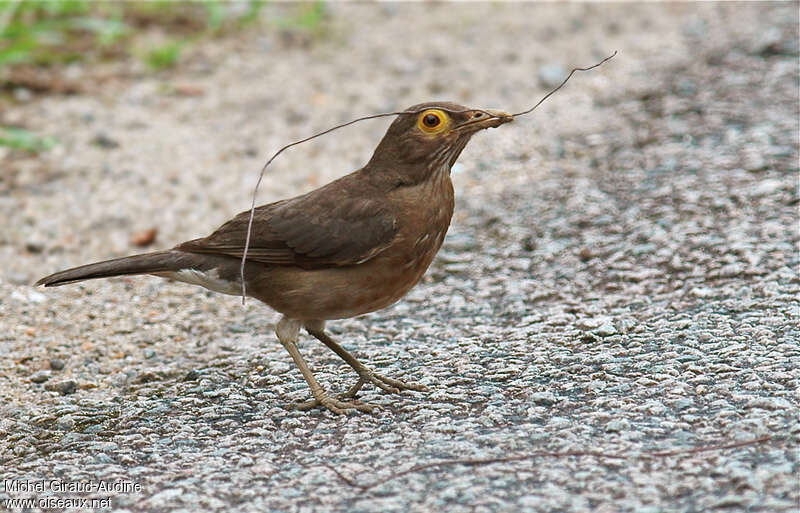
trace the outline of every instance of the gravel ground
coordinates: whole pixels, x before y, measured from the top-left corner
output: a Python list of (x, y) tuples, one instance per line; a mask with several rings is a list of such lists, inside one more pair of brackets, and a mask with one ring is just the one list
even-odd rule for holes
[[(333, 5), (321, 29), (311, 33), (281, 33), (271, 24), (195, 48), (178, 70), (154, 77), (131, 65), (108, 65), (102, 82), (80, 67), (69, 73), (97, 87), (91, 95), (41, 98), (3, 107), (0, 123), (20, 122), (61, 142), (38, 158), (6, 155), (0, 185), (0, 259), (0, 480), (123, 483), (137, 489), (82, 493), (0, 491), (0, 497), (108, 497), (117, 511), (562, 511), (566, 512), (797, 511), (799, 503), (800, 318), (798, 266), (798, 4), (728, 4), (406, 5)], [(91, 282), (52, 290), (34, 290), (31, 281), (64, 267), (140, 251), (130, 237), (157, 226), (156, 248), (205, 234), (246, 206), (263, 158), (282, 144), (350, 118), (438, 98), (515, 111), (531, 105), (573, 65), (589, 65), (616, 49), (620, 55), (597, 71), (578, 75), (534, 114), (474, 138), (453, 171), (458, 208), (444, 247), (422, 283), (392, 309), (329, 325), (335, 337), (382, 373), (427, 384), (431, 391), (391, 397), (365, 388), (362, 398), (385, 407), (377, 414), (340, 417), (325, 411), (291, 412), (284, 405), (308, 398), (308, 388), (271, 331), (276, 316), (260, 304), (148, 277)], [(276, 162), (259, 195), (261, 203), (309, 190), (365, 163), (389, 122), (383, 119), (357, 125), (291, 151)], [(354, 377), (331, 352), (307, 337), (299, 345), (322, 382), (335, 392), (352, 384)], [(589, 451), (611, 455), (553, 456), (481, 465), (448, 465), (418, 470), (364, 490), (334, 474), (366, 485), (411, 467), (444, 460), (529, 455), (538, 451)], [(649, 453), (766, 438), (762, 443), (722, 450), (654, 456)], [(275, 6), (264, 17), (280, 15), (285, 6)]]

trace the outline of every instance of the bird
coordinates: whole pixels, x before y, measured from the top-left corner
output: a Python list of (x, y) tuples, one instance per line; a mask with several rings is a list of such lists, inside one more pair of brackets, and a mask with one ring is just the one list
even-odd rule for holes
[[(254, 208), (250, 240), (243, 269), (247, 297), (256, 298), (282, 315), (274, 327), (278, 339), (288, 352), (311, 390), (311, 399), (294, 405), (299, 411), (320, 407), (335, 413), (372, 412), (376, 407), (356, 398), (365, 383), (394, 394), (405, 390), (424, 391), (426, 387), (378, 374), (351, 355), (325, 331), (326, 322), (365, 314), (391, 306), (420, 281), (445, 239), (454, 210), (454, 191), (450, 176), (451, 169), (471, 137), (481, 130), (498, 127), (513, 120), (513, 115), (497, 110), (469, 108), (449, 101), (423, 103), (409, 107), (392, 122), (365, 166), (308, 193)], [(186, 241), (169, 249), (93, 263), (57, 272), (39, 280), (35, 285), (51, 287), (92, 279), (126, 275), (150, 275), (196, 285), (224, 294), (237, 295), (242, 292), (240, 269), (251, 211), (245, 211), (232, 218), (206, 237)], [(343, 394), (333, 396), (320, 385), (296, 346), (303, 328), (346, 362), (358, 376), (357, 382)]]

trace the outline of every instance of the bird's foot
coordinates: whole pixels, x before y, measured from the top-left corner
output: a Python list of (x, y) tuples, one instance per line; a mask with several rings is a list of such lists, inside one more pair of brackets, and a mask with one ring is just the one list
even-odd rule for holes
[(397, 394), (405, 390), (424, 391), (428, 390), (424, 385), (412, 383), (406, 383), (402, 381), (381, 375), (369, 369), (365, 368), (359, 372), (359, 380), (353, 387), (341, 396), (344, 398), (354, 398), (364, 384), (371, 383), (387, 393)]
[(377, 407), (355, 399), (351, 399), (343, 395), (338, 398), (334, 398), (323, 392), (319, 397), (305, 402), (293, 404), (291, 407), (300, 411), (305, 411), (313, 409), (317, 407), (322, 407), (326, 408), (332, 412), (338, 414), (349, 414), (357, 410), (366, 413), (372, 413)]

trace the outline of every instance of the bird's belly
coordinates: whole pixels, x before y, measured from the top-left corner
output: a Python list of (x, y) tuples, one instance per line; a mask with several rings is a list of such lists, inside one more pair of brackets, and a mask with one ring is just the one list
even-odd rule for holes
[(420, 255), (400, 260), (395, 257), (390, 260), (379, 257), (364, 263), (353, 266), (314, 270), (304, 270), (296, 268), (277, 268), (263, 276), (257, 283), (248, 286), (248, 293), (261, 300), (279, 312), (296, 319), (321, 319), (328, 320), (346, 318), (364, 314), (387, 307), (401, 298), (420, 280), (433, 258), (434, 252), (429, 255)]

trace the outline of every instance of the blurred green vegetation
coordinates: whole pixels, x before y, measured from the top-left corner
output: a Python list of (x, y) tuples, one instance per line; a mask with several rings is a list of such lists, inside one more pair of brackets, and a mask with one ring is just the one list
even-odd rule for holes
[(278, 26), (284, 29), (295, 29), (317, 34), (321, 31), (326, 14), (324, 1), (318, 0), (311, 3), (303, 4), (295, 13), (292, 17), (277, 20)]
[(145, 59), (150, 68), (155, 70), (159, 70), (174, 67), (178, 60), (183, 43), (176, 41), (152, 48), (147, 53)]
[(11, 64), (24, 63), (42, 66), (66, 63), (94, 58), (129, 56), (134, 53), (132, 41), (136, 35), (149, 29), (158, 29), (168, 38), (169, 42), (144, 51), (141, 57), (155, 69), (168, 67), (176, 62), (181, 44), (202, 36), (219, 34), (239, 28), (255, 20), (264, 5), (264, 1), (228, 2), (217, 0), (204, 2), (181, 3), (161, 0), (146, 2), (97, 2), (89, 0), (7, 1), (0, 2), (0, 69)]
[[(59, 76), (58, 67), (77, 62), (87, 63), (126, 59), (139, 59), (151, 70), (160, 71), (177, 66), (188, 45), (203, 38), (223, 36), (241, 29), (257, 20), (266, 4), (265, 0), (238, 1), (210, 0), (202, 2), (177, 2), (170, 0), (103, 2), (92, 0), (0, 0), (0, 100), (16, 89), (23, 88), (40, 92), (74, 92)], [(288, 15), (267, 21), (272, 27), (295, 34), (317, 37), (324, 32), (325, 4), (321, 0), (287, 6)], [(21, 128), (5, 128), (0, 124), (0, 146), (31, 152), (45, 151), (55, 143), (52, 139), (40, 137)]]
[(33, 153), (37, 153), (48, 149), (54, 145), (55, 141), (50, 138), (38, 136), (30, 131), (18, 128), (6, 128), (0, 127), (0, 146), (4, 146), (13, 149), (22, 150)]

